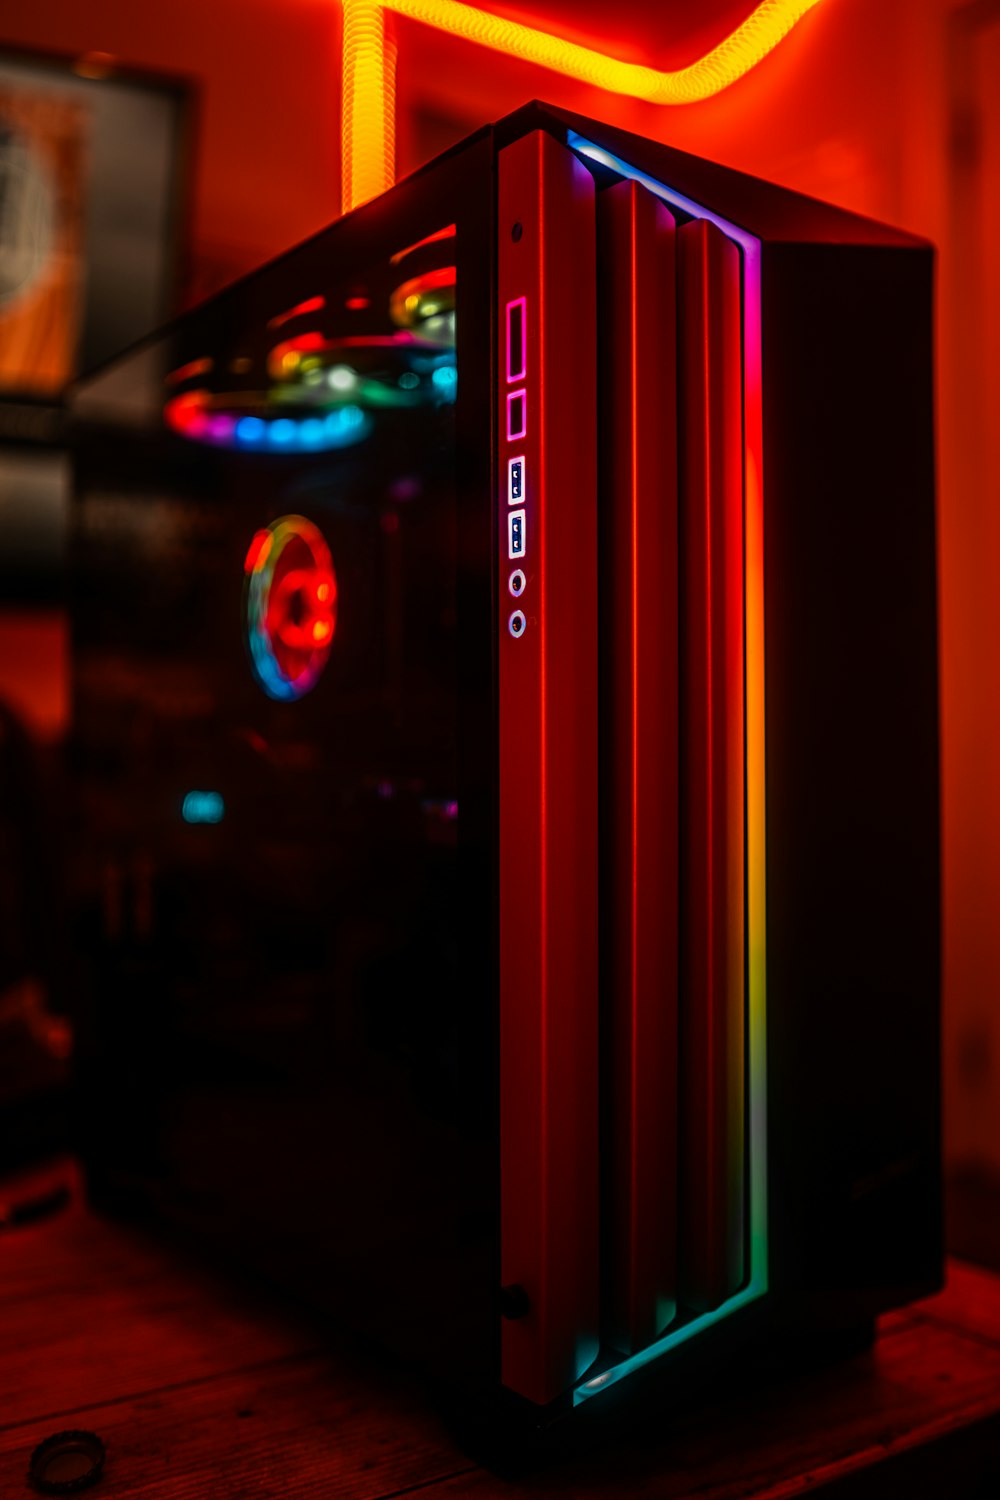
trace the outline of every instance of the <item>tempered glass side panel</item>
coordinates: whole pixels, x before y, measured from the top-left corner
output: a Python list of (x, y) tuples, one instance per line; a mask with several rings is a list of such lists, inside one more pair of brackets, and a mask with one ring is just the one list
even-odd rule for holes
[(489, 314), (490, 152), (484, 141), (437, 172), (413, 180), (196, 313), (79, 392), (74, 549), (74, 749), (81, 792), (75, 896), (89, 989), (81, 1099), (92, 1185), (103, 1200), (134, 1196), (261, 1268), (296, 1292), (431, 1364), (493, 1370), (496, 1194), (489, 838), (493, 667), (490, 629)]

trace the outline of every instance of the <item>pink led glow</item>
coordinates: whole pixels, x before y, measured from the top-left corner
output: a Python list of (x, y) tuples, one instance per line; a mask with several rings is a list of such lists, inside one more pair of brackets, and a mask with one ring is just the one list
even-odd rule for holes
[[(521, 297), (508, 303), (506, 307), (506, 363), (508, 383), (524, 379), (526, 375), (526, 297)], [(517, 369), (512, 368), (512, 328), (519, 328), (519, 350), (520, 356)]]
[(526, 434), (526, 393), (523, 388), (508, 394), (507, 399), (507, 441), (521, 440)]
[(236, 424), (236, 419), (229, 415), (220, 414), (205, 418), (205, 424), (206, 434), (210, 442), (227, 443), (232, 439)]

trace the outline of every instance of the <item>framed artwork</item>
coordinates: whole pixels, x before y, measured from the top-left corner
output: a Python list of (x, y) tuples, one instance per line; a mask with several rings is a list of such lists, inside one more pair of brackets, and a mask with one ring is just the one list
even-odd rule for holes
[(177, 310), (184, 262), (193, 90), (185, 80), (121, 69), (106, 55), (68, 57), (0, 48), (0, 612), (15, 606), (48, 607), (61, 602), (64, 591), (69, 482), (63, 399), (67, 386), (153, 330)]
[[(191, 89), (181, 80), (120, 70), (108, 59), (59, 57), (0, 49), (0, 402), (14, 398), (57, 404), (68, 382), (145, 334), (175, 310), (184, 212), (184, 184), (191, 111)], [(7, 432), (0, 417), (0, 438), (33, 435)]]

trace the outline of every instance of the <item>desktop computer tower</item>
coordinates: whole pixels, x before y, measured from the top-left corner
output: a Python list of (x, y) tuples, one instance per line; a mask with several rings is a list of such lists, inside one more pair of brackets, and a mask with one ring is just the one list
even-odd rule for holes
[(788, 1335), (852, 1330), (940, 1283), (938, 770), (931, 320), (933, 251), (912, 237), (649, 141), (536, 103), (472, 138), (79, 384), (73, 400), (73, 894), (80, 1146), (94, 1203), (168, 1224), (381, 1341), (483, 1407), (535, 1428), (616, 1405), (657, 1371), (679, 1383)]

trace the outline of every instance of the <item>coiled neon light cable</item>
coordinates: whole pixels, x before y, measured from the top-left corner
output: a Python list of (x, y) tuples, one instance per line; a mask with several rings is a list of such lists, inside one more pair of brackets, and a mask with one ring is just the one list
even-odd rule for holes
[(391, 27), (387, 27), (384, 6), (374, 0), (343, 0), (342, 180), (342, 201), (345, 212), (386, 190), (395, 180), (395, 99), (396, 47)]
[(551, 69), (600, 88), (657, 104), (683, 104), (705, 99), (727, 87), (757, 64), (819, 0), (763, 0), (739, 27), (702, 58), (680, 70), (668, 72), (618, 60), (597, 51), (454, 0), (383, 0), (386, 8), (439, 29)]
[(681, 70), (664, 71), (616, 59), (598, 51), (454, 0), (344, 0), (343, 182), (345, 211), (392, 185), (394, 168), (391, 115), (394, 107), (395, 45), (382, 12), (389, 10), (448, 33), (556, 71), (590, 85), (655, 104), (672, 105), (702, 101), (727, 88), (759, 63), (820, 0), (762, 0), (741, 25), (701, 58)]

